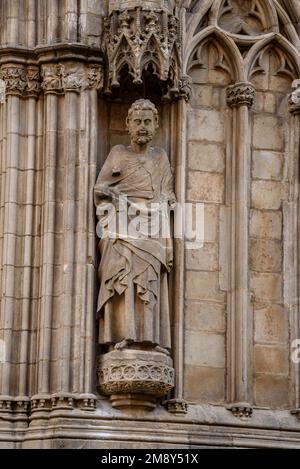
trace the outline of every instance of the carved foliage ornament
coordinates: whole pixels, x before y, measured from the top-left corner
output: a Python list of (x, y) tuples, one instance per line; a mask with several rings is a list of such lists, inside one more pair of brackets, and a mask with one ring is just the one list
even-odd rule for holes
[(244, 82), (240, 82), (235, 84), (228, 87), (227, 90), (227, 104), (231, 107), (236, 107), (244, 105), (251, 107), (253, 106), (255, 95), (255, 89), (251, 83)]
[[(40, 89), (40, 76), (38, 67), (30, 66), (26, 67), (21, 65), (13, 65), (2, 65), (0, 72), (0, 78), (2, 81), (2, 94), (5, 93), (5, 96), (10, 95), (15, 95), (25, 97), (35, 97), (39, 95)], [(4, 97), (2, 96), (2, 97), (4, 101)]]
[(138, 85), (143, 83), (142, 76), (144, 70), (151, 68), (153, 72), (160, 80), (169, 82), (169, 93), (171, 97), (183, 95), (187, 97), (185, 82), (180, 82), (181, 56), (181, 37), (179, 19), (171, 13), (169, 1), (168, 8), (163, 8), (161, 0), (152, 2), (117, 2), (120, 9), (111, 10), (110, 16), (105, 19), (104, 49), (106, 54), (108, 65), (108, 72), (106, 93), (111, 93), (112, 88), (120, 86), (120, 78), (122, 70), (127, 68), (133, 79), (133, 83)]

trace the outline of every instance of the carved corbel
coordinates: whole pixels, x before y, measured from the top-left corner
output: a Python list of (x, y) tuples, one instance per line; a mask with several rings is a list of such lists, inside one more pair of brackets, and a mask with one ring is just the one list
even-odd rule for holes
[(139, 85), (143, 83), (143, 72), (151, 67), (154, 75), (167, 84), (168, 92), (164, 99), (171, 99), (188, 96), (185, 77), (180, 78), (182, 73), (181, 48), (181, 40), (180, 20), (175, 16), (174, 3), (156, 0), (146, 2), (136, 1), (120, 1), (111, 2), (109, 15), (104, 21), (104, 35), (103, 48), (107, 59), (108, 69), (108, 74), (106, 78), (106, 94), (110, 94), (112, 89), (120, 86), (121, 73), (125, 66), (133, 79), (133, 84)]
[(239, 82), (232, 85), (227, 88), (227, 102), (228, 106), (233, 107), (237, 107), (245, 105), (249, 107), (249, 108), (253, 106), (254, 101), (255, 97), (255, 88), (251, 83), (247, 82)]
[(293, 114), (300, 114), (300, 79), (297, 79), (296, 81), (295, 79), (292, 85), (293, 90), (289, 97), (290, 111)]

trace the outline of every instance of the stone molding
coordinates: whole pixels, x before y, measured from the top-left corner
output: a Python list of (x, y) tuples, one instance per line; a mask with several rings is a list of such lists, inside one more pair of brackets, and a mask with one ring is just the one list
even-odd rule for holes
[(227, 88), (227, 102), (228, 106), (233, 107), (237, 107), (245, 105), (249, 107), (249, 109), (253, 105), (255, 97), (255, 90), (254, 86), (250, 83), (246, 82), (239, 82), (232, 85)]
[(0, 396), (0, 414), (4, 412), (7, 413), (22, 413), (31, 414), (38, 411), (50, 411), (62, 409), (71, 410), (78, 408), (82, 410), (95, 411), (97, 399), (95, 395), (91, 394), (56, 393), (51, 395), (36, 395), (31, 398), (27, 397)]

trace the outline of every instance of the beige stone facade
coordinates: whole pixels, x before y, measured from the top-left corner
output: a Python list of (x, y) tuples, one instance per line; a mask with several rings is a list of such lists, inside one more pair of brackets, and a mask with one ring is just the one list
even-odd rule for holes
[[(300, 447), (300, 373), (297, 350), (300, 334), (299, 287), (300, 283), (299, 230), (300, 0), (195, 0), (191, 1), (21, 0), (0, 0), (0, 424), (0, 448), (103, 448)], [(188, 238), (174, 238), (175, 265), (169, 277), (172, 346), (171, 355), (175, 373), (175, 387), (150, 410), (114, 408), (108, 398), (100, 393), (97, 371), (102, 352), (98, 342), (99, 323), (96, 313), (99, 257), (93, 191), (96, 179), (112, 146), (129, 143), (125, 122), (130, 104), (141, 97), (152, 100), (158, 109), (161, 122), (154, 142), (168, 153), (175, 180), (175, 192), (178, 203), (201, 204), (203, 212), (203, 245), (193, 247)]]

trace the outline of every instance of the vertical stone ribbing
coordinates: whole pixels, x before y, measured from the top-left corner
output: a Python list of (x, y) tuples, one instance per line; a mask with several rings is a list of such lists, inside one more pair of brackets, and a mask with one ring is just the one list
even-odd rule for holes
[(63, 210), (62, 214), (63, 218), (63, 255), (61, 269), (61, 280), (63, 288), (63, 299), (61, 304), (63, 315), (59, 314), (61, 318), (61, 325), (58, 344), (60, 350), (58, 360), (58, 373), (59, 375), (57, 392), (70, 392), (72, 367), (71, 366), (71, 341), (74, 333), (74, 329), (76, 314), (76, 300), (78, 294), (74, 287), (74, 280), (76, 267), (75, 250), (75, 235), (76, 211), (78, 185), (76, 179), (76, 167), (78, 151), (78, 121), (79, 115), (78, 96), (76, 91), (67, 91), (64, 98), (65, 106), (64, 114), (65, 118), (64, 133), (64, 154), (58, 156), (64, 160), (64, 193)]
[(27, 10), (27, 43), (28, 47), (35, 47), (36, 43), (37, 30), (36, 25), (36, 14), (38, 2), (35, 0), (26, 0), (27, 6), (26, 4)]
[(55, 239), (55, 213), (56, 209), (55, 204), (56, 180), (57, 136), (58, 114), (58, 97), (54, 94), (46, 94), (45, 99), (45, 135), (44, 158), (44, 176), (43, 187), (44, 193), (43, 202), (42, 225), (42, 260), (41, 283), (38, 336), (39, 347), (38, 350), (38, 363), (37, 374), (38, 378), (37, 393), (40, 394), (50, 393), (50, 371), (51, 349), (53, 294), (54, 261)]
[(227, 89), (227, 104), (233, 108), (232, 131), (231, 206), (231, 260), (229, 300), (228, 335), (228, 399), (232, 405), (230, 408), (234, 414), (249, 416), (253, 412), (248, 402), (252, 403), (251, 368), (251, 353), (252, 323), (250, 311), (248, 276), (249, 262), (248, 255), (249, 235), (248, 228), (249, 206), (250, 154), (249, 125), (249, 109), (253, 103), (255, 90), (250, 83), (237, 83)]
[(20, 96), (9, 95), (7, 99), (6, 111), (7, 131), (7, 143), (5, 167), (6, 165), (4, 210), (3, 251), (2, 264), (3, 268), (2, 281), (1, 328), (1, 334), (4, 341), (5, 354), (1, 363), (1, 370), (0, 395), (10, 396), (12, 389), (12, 349), (14, 345), (12, 341), (13, 337), (14, 319), (16, 303), (16, 294), (15, 294), (16, 282), (17, 233), (18, 213), (18, 193), (20, 189), (18, 185), (18, 177), (19, 159), (20, 153), (19, 148)]
[(58, 42), (59, 32), (59, 6), (60, 0), (47, 0), (47, 27), (46, 40), (48, 44), (52, 44), (53, 43)]
[(19, 364), (18, 396), (28, 396), (28, 376), (29, 344), (32, 303), (32, 296), (35, 292), (32, 288), (32, 279), (39, 274), (32, 262), (32, 252), (34, 239), (33, 234), (33, 230), (35, 203), (34, 194), (35, 190), (36, 162), (36, 98), (29, 98), (25, 103), (27, 110), (27, 130), (26, 128), (27, 142), (25, 168), (26, 179), (24, 181), (24, 202), (25, 206), (24, 211), (23, 245), (22, 250), (23, 255), (22, 261), (23, 271), (21, 300), (21, 323)]
[(78, 14), (79, 16), (78, 7), (78, 1), (76, 0), (65, 0), (65, 4), (64, 6), (65, 10), (64, 21), (65, 39), (69, 42), (77, 42), (78, 38)]

